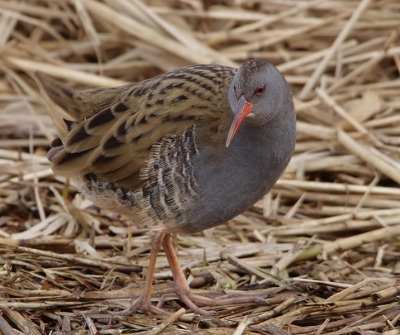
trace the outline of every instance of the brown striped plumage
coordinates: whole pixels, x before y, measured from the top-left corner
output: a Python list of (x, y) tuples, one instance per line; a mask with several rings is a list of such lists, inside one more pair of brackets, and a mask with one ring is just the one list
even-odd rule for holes
[(219, 65), (196, 65), (175, 70), (145, 81), (112, 88), (75, 91), (59, 83), (47, 75), (36, 73), (41, 86), (51, 101), (62, 108), (51, 107), (49, 111), (60, 137), (53, 142), (48, 157), (55, 173), (76, 178), (86, 195), (98, 205), (144, 222), (154, 230), (149, 272), (144, 293), (131, 304), (128, 314), (138, 310), (165, 313), (150, 303), (152, 281), (157, 253), (162, 245), (167, 256), (175, 281), (177, 295), (192, 311), (202, 314), (210, 314), (196, 305), (262, 301), (259, 297), (226, 298), (217, 301), (191, 294), (176, 257), (168, 234), (172, 232), (196, 232), (225, 222), (249, 207), (269, 190), (284, 170), (293, 152), (295, 140), (295, 115), (291, 95), (285, 80), (276, 68), (264, 61), (252, 60), (243, 64), (239, 70)]
[(149, 155), (151, 146), (168, 134), (178, 135), (197, 122), (203, 123), (215, 134), (221, 134), (217, 131), (222, 124), (228, 128), (229, 124), (220, 123), (225, 118), (227, 122), (229, 116), (225, 111), (229, 108), (226, 96), (229, 85), (235, 73), (234, 69), (215, 65), (205, 65), (200, 68), (194, 67), (183, 68), (139, 83), (135, 83), (112, 89), (98, 89), (75, 92), (61, 85), (42, 73), (37, 75), (50, 98), (67, 112), (69, 118), (63, 117), (67, 122), (56, 124), (63, 145), (52, 149), (49, 154), (54, 171), (59, 175), (78, 176), (93, 173), (97, 175), (100, 180), (112, 182), (119, 186), (134, 188), (144, 183), (139, 179), (139, 173)]

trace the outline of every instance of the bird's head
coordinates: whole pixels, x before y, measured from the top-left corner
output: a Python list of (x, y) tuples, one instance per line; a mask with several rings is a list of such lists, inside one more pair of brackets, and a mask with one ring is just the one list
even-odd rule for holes
[(226, 141), (226, 147), (230, 145), (238, 129), (243, 122), (251, 124), (255, 126), (261, 126), (281, 113), (289, 112), (293, 110), (293, 103), (292, 99), (287, 100), (288, 92), (291, 97), (288, 86), (285, 79), (275, 66), (263, 60), (249, 60), (241, 65), (233, 79), (228, 92), (228, 98), (231, 110), (233, 114), (233, 120)]

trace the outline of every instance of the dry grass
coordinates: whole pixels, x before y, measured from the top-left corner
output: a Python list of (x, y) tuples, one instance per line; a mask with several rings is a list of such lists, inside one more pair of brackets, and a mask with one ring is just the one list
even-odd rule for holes
[[(400, 36), (400, 4), (397, 0), (277, 1), (203, 0), (159, 1), (30, 0), (10, 1), (0, 0), (0, 265), (1, 318), (0, 332), (13, 335), (12, 327), (26, 334), (131, 334), (285, 334), (400, 334), (400, 238)], [(239, 64), (249, 58), (264, 58), (275, 64), (285, 75), (293, 90), (298, 116), (298, 140), (295, 155), (286, 173), (271, 192), (251, 210), (226, 224), (193, 236), (178, 236), (177, 241), (181, 263), (191, 274), (196, 292), (217, 296), (223, 290), (230, 294), (253, 294), (267, 298), (269, 303), (221, 307), (217, 318), (200, 318), (184, 312), (173, 294), (167, 294), (172, 281), (165, 257), (160, 253), (157, 269), (154, 300), (164, 299), (164, 305), (175, 313), (169, 319), (138, 314), (124, 318), (107, 313), (127, 306), (130, 298), (138, 294), (143, 286), (142, 267), (148, 264), (149, 238), (145, 230), (112, 213), (99, 210), (81, 197), (67, 180), (53, 175), (45, 156), (48, 144), (55, 132), (31, 75), (33, 70), (40, 70), (80, 87), (109, 86), (144, 79), (172, 69), (194, 63)]]

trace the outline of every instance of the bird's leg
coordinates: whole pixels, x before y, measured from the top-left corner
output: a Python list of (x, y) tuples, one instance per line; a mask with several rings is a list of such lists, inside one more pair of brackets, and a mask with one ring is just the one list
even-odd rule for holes
[[(171, 242), (170, 234), (166, 234), (164, 238), (162, 243), (164, 251), (171, 269), (175, 284), (175, 292), (181, 301), (195, 313), (202, 315), (211, 315), (211, 313), (200, 308), (193, 303), (192, 299), (194, 295), (191, 293), (190, 288), (187, 282), (179, 262), (173, 246)], [(206, 298), (205, 304), (207, 304), (207, 299), (210, 298)]]
[(155, 270), (156, 262), (160, 248), (166, 235), (162, 232), (157, 232), (152, 236), (150, 259), (148, 272), (144, 289), (141, 295), (136, 299), (132, 300), (131, 306), (127, 309), (115, 314), (128, 316), (131, 315), (139, 310), (142, 312), (150, 312), (156, 314), (160, 314), (169, 315), (171, 314), (163, 310), (152, 305), (151, 302), (152, 286), (154, 275)]
[(257, 296), (238, 296), (234, 297), (230, 296), (223, 296), (215, 298), (211, 298), (198, 295), (191, 293), (190, 289), (180, 265), (178, 259), (171, 241), (170, 234), (166, 234), (162, 243), (164, 251), (168, 260), (175, 283), (175, 292), (178, 297), (184, 303), (195, 313), (202, 315), (212, 315), (216, 313), (212, 312), (206, 311), (197, 306), (196, 304), (213, 307), (234, 304), (243, 303), (266, 302), (264, 298)]

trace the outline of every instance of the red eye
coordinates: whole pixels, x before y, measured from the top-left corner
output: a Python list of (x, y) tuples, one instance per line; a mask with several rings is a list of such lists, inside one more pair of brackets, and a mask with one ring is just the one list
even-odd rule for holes
[(260, 87), (259, 85), (255, 91), (255, 93), (259, 95), (263, 93), (265, 90), (265, 85), (260, 85)]

